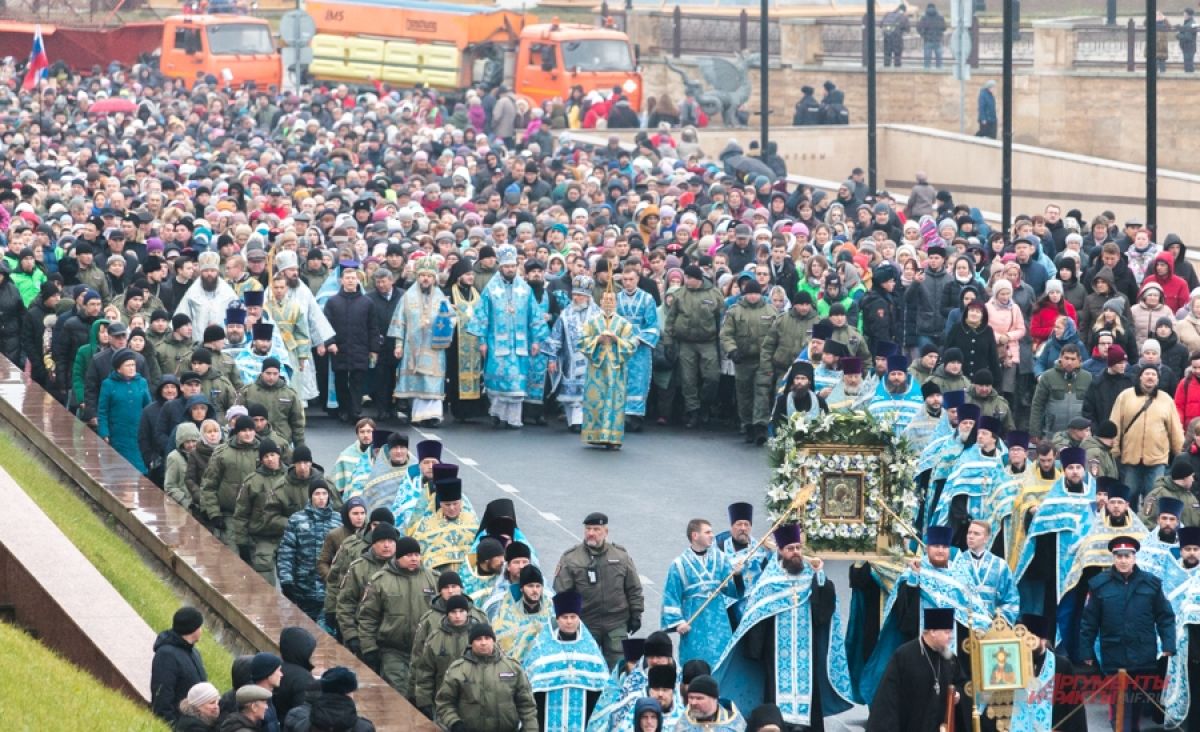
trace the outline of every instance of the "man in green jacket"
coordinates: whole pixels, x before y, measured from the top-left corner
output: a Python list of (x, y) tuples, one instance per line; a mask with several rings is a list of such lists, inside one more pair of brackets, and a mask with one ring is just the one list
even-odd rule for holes
[(1151, 490), (1141, 504), (1141, 512), (1148, 526), (1157, 524), (1158, 499), (1165, 497), (1176, 499), (1182, 503), (1182, 509), (1178, 517), (1181, 526), (1200, 526), (1200, 499), (1195, 491), (1193, 466), (1189, 460), (1177, 458), (1172, 464), (1169, 472), (1157, 478)]
[(326, 624), (335, 631), (337, 637), (344, 643), (345, 639), (338, 630), (337, 607), (342, 582), (351, 565), (370, 547), (371, 534), (380, 523), (386, 523), (394, 526), (394, 517), (389, 509), (380, 507), (373, 511), (361, 529), (352, 532), (339, 545), (330, 562), (330, 568), (325, 578), (326, 596), (324, 607)]
[(537, 708), (529, 680), (520, 664), (498, 652), (494, 632), (489, 625), (475, 624), (468, 631), (469, 649), (448, 668), (435, 698), (436, 715), (439, 723), (452, 732), (508, 732), (519, 729), (523, 732), (540, 732)]
[(415, 539), (405, 536), (398, 539), (395, 557), (370, 578), (358, 612), (358, 630), (363, 660), (380, 674), (394, 688), (406, 697), (410, 696), (410, 666), (413, 653), (413, 642), (417, 621), (424, 615), (435, 592), (437, 581), (433, 572), (421, 563), (421, 546)]
[(259, 442), (252, 420), (244, 415), (235, 420), (231, 437), (214, 451), (201, 479), (201, 509), (215, 535), (232, 550), (237, 548), (233, 522), (238, 494), (244, 481), (256, 471)]
[(760, 430), (765, 434), (769, 417), (765, 404), (756, 404), (755, 389), (761, 357), (762, 344), (777, 319), (776, 311), (762, 296), (760, 285), (753, 278), (742, 279), (742, 296), (728, 311), (720, 329), (720, 342), (722, 351), (734, 364), (737, 407), (745, 442), (750, 443), (754, 442)]
[(446, 671), (453, 662), (461, 658), (467, 647), (467, 632), (472, 619), (470, 598), (462, 594), (452, 596), (445, 602), (446, 614), (438, 614), (440, 621), (434, 624), (421, 646), (414, 648), (411, 669), (411, 681), (414, 703), (421, 712), (432, 719), (434, 715), (434, 698), (443, 681)]
[(717, 387), (720, 374), (717, 347), (718, 328), (724, 309), (724, 301), (719, 291), (706, 279), (702, 269), (694, 264), (685, 268), (685, 287), (677, 292), (676, 297), (667, 313), (663, 341), (665, 345), (677, 344), (679, 353), (677, 366), (686, 412), (686, 427), (694, 428), (700, 423), (702, 406), (706, 410), (715, 404)]
[(258, 447), (259, 464), (254, 474), (247, 478), (238, 492), (232, 526), (241, 558), (249, 564), (270, 584), (274, 585), (276, 553), (289, 517), (308, 503), (307, 484), (297, 495), (289, 495), (289, 485), (282, 465), (280, 448), (272, 440), (262, 440)]
[[(357, 656), (363, 657), (362, 641), (358, 623), (358, 615), (367, 585), (371, 577), (395, 555), (399, 533), (392, 524), (380, 522), (372, 530), (369, 537), (369, 544), (350, 564), (340, 582), (336, 604), (336, 617), (343, 644)], [(345, 545), (341, 551), (347, 551)]]
[(1105, 420), (1096, 427), (1095, 433), (1082, 441), (1080, 445), (1086, 451), (1089, 471), (1096, 477), (1102, 477), (1119, 478), (1119, 467), (1112, 449), (1117, 435), (1117, 426), (1110, 420)]
[(277, 358), (271, 357), (264, 360), (261, 373), (256, 380), (243, 391), (243, 400), (245, 404), (258, 403), (266, 407), (268, 420), (289, 444), (298, 446), (304, 443), (306, 421), (304, 407), (295, 390), (286, 383), (281, 376), (280, 370), (281, 366)]

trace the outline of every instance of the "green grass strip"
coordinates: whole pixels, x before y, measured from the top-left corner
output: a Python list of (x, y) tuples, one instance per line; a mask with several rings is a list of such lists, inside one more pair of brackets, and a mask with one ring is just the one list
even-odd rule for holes
[(55, 730), (67, 728), (81, 730), (116, 730), (165, 732), (168, 728), (146, 708), (120, 693), (105, 686), (94, 677), (78, 668), (22, 631), (8, 624), (0, 623), (0, 715), (5, 730)]
[[(29, 454), (14, 443), (8, 435), (0, 433), (0, 463), (30, 497), (155, 632), (171, 627), (172, 617), (183, 601), (106, 522), (116, 523), (112, 517), (102, 520), (83, 498), (51, 476), (38, 461), (29, 459)], [(223, 691), (231, 688), (232, 654), (206, 633), (201, 639), (199, 647), (210, 681)], [(80, 726), (79, 729), (117, 729), (118, 726)], [(146, 664), (151, 662), (153, 648), (146, 648)], [(11, 666), (6, 659), (0, 666)], [(0, 702), (5, 697), (0, 687)], [(47, 708), (54, 711), (55, 704)]]

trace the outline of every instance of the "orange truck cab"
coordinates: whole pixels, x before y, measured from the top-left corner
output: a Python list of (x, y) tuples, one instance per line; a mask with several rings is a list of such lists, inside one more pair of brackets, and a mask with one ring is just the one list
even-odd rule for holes
[(166, 18), (163, 23), (160, 68), (164, 75), (181, 81), (190, 87), (199, 79), (209, 75), (214, 76), (220, 85), (242, 86), (252, 81), (260, 88), (281, 84), (282, 68), (280, 55), (274, 45), (269, 24), (265, 19), (233, 14), (208, 15), (180, 15)]
[(623, 32), (585, 25), (539, 24), (534, 16), (494, 7), (416, 0), (307, 0), (306, 9), (314, 21), (317, 33), (312, 42), (313, 59), (307, 70), (312, 79), (365, 85), (376, 81), (401, 86), (423, 85), (446, 90), (463, 89), (479, 82), (487, 87), (504, 82), (535, 105), (558, 96), (565, 100), (576, 83), (587, 92), (622, 87), (635, 105), (641, 106), (642, 81), (628, 37)]
[(642, 82), (629, 39), (623, 32), (584, 25), (554, 23), (525, 26), (520, 33), (513, 87), (516, 95), (529, 97), (536, 104), (557, 96), (566, 100), (572, 87), (578, 85), (586, 91), (622, 88), (634, 109), (640, 109), (642, 96)]

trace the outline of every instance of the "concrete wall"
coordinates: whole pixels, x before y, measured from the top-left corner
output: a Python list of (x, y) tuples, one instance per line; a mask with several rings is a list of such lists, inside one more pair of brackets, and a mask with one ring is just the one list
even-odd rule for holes
[[(1128, 73), (1083, 72), (1018, 72), (1015, 77), (1014, 140), (1020, 143), (1138, 164), (1144, 161), (1145, 133), (1144, 79)], [(948, 74), (906, 68), (900, 71), (880, 69), (877, 82), (878, 122), (917, 125), (952, 132), (959, 132), (959, 83)], [(1200, 91), (1195, 79), (1169, 75), (1158, 82), (1158, 155), (1161, 168), (1200, 173), (1200, 156), (1194, 154), (1189, 143), (1200, 126), (1200, 106), (1184, 102)], [(773, 125), (789, 125), (801, 86), (810, 85), (818, 90), (826, 79), (845, 91), (852, 122), (866, 122), (866, 74), (860, 70), (775, 65), (771, 70), (771, 118)], [(678, 101), (683, 96), (679, 76), (652, 59), (645, 59), (646, 89), (653, 96), (665, 92)], [(966, 84), (966, 134), (974, 134), (978, 88), (991, 74), (978, 76)], [(751, 110), (758, 110), (758, 71), (751, 71)], [(691, 67), (692, 61), (684, 57), (680, 64)], [(751, 126), (757, 126), (757, 116), (752, 116)]]
[[(914, 172), (924, 170), (935, 186), (952, 191), (956, 199), (991, 212), (1001, 212), (1001, 150), (999, 142), (916, 126), (881, 125), (877, 145), (880, 184), (894, 193), (906, 194), (914, 183)], [(1048, 202), (1057, 202), (1066, 210), (1077, 207), (1089, 219), (1103, 210), (1113, 210), (1119, 218), (1144, 217), (1145, 168), (1137, 165), (1025, 145), (1014, 145), (1013, 173), (1014, 213), (1040, 213)], [(792, 174), (832, 181), (844, 180), (853, 167), (866, 167), (866, 125), (845, 126), (771, 129), (771, 139), (777, 142)], [(1190, 233), (1200, 229), (1200, 175), (1160, 170), (1158, 178), (1158, 221), (1162, 232), (1178, 232), (1186, 242)], [(733, 130), (707, 128), (698, 133), (704, 153), (716, 157), (732, 137), (738, 139), (745, 149), (758, 136), (757, 128)], [(633, 132), (625, 132), (622, 138), (632, 140)]]

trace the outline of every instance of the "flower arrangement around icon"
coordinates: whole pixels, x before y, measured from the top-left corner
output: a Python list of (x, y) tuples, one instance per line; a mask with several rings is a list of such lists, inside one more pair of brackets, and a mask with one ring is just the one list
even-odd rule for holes
[(818, 488), (802, 510), (799, 520), (814, 550), (860, 553), (874, 553), (880, 548), (881, 529), (889, 544), (899, 537), (879, 504), (884, 503), (899, 516), (910, 522), (917, 512), (918, 498), (915, 483), (917, 456), (906, 440), (899, 436), (888, 421), (877, 419), (864, 410), (823, 414), (811, 419), (797, 412), (769, 443), (772, 472), (767, 491), (767, 507), (773, 521), (787, 509), (800, 485), (813, 484)]

